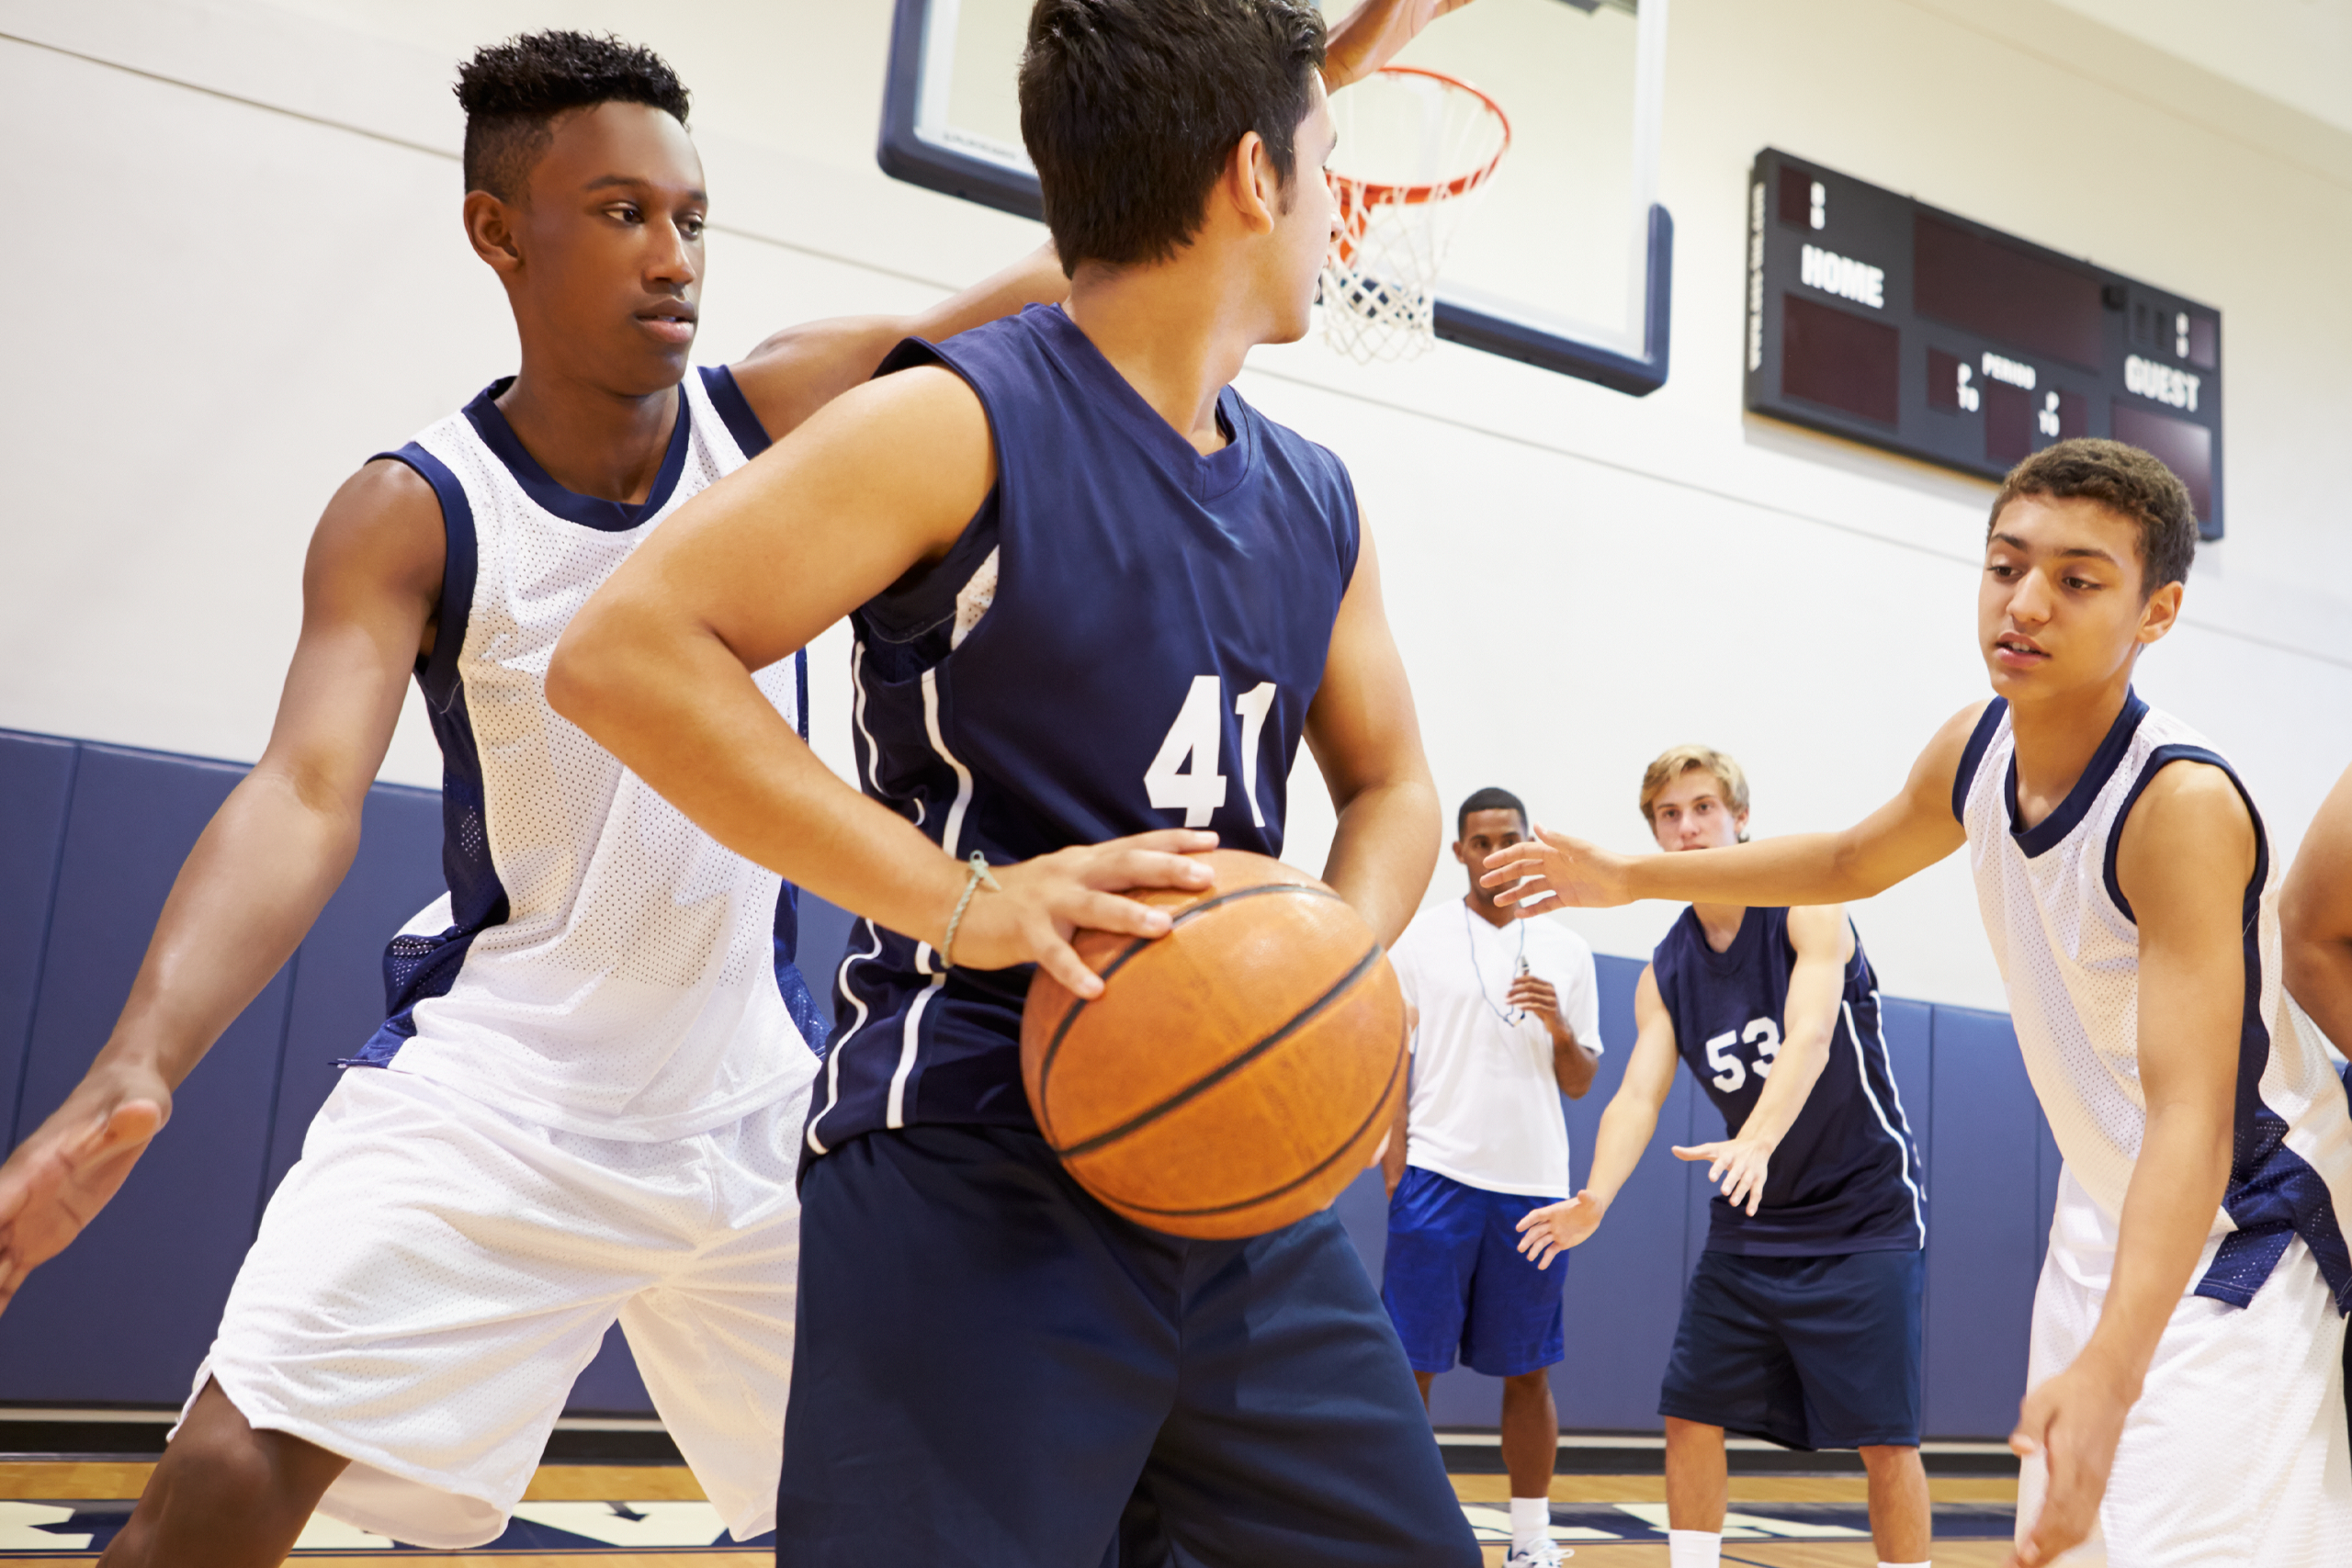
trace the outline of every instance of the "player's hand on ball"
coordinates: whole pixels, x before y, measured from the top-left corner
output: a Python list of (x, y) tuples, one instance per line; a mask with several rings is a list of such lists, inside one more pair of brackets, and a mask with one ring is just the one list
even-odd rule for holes
[(1632, 900), (1626, 886), (1626, 859), (1578, 840), (1536, 826), (1532, 837), (1488, 855), (1480, 886), (1505, 889), (1495, 901), (1504, 907), (1532, 904), (1551, 894), (1565, 907), (1599, 908), (1623, 905)]
[(1745, 1205), (1745, 1213), (1751, 1216), (1757, 1213), (1768, 1175), (1773, 1144), (1761, 1137), (1741, 1137), (1693, 1146), (1672, 1146), (1672, 1155), (1686, 1162), (1710, 1161), (1708, 1179), (1735, 1209)]
[(1161, 887), (1197, 893), (1214, 881), (1209, 865), (1192, 856), (1217, 846), (1214, 832), (1172, 828), (1070, 849), (993, 870), (1001, 890), (976, 892), (956, 931), (950, 958), (956, 966), (994, 970), (1035, 962), (1075, 995), (1091, 1000), (1102, 995), (1102, 982), (1079, 957), (1069, 940), (1080, 928), (1145, 938), (1163, 937), (1172, 926), (1170, 914), (1124, 894)]
[(6, 1306), (29, 1271), (63, 1249), (111, 1199), (171, 1112), (172, 1092), (162, 1077), (144, 1068), (95, 1068), (65, 1102), (0, 1165), (0, 1310)]
[(1521, 1219), (1516, 1228), (1521, 1233), (1518, 1249), (1543, 1269), (1547, 1270), (1552, 1258), (1589, 1238), (1597, 1229), (1606, 1209), (1588, 1190), (1566, 1201), (1533, 1210)]
[(2087, 1350), (2071, 1367), (2030, 1390), (2022, 1403), (2019, 1420), (2009, 1445), (2021, 1457), (2044, 1456), (2048, 1483), (2041, 1512), (2023, 1540), (2014, 1545), (2006, 1568), (2041, 1568), (2088, 1538), (2105, 1493), (2124, 1420), (2137, 1394), (2135, 1382), (2118, 1374)]

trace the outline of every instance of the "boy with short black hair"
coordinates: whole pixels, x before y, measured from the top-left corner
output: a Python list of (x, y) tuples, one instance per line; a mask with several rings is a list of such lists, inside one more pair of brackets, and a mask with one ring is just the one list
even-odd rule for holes
[(1544, 1568), (1559, 1561), (1548, 1506), (1560, 1427), (1547, 1370), (1565, 1357), (1562, 1282), (1518, 1254), (1516, 1226), (1531, 1202), (1570, 1192), (1569, 1145), (1559, 1097), (1579, 1098), (1589, 1089), (1602, 1048), (1594, 957), (1583, 939), (1560, 922), (1498, 907), (1479, 880), (1487, 855), (1527, 836), (1526, 807), (1509, 790), (1484, 788), (1460, 804), (1453, 857), (1468, 871), (1467, 895), (1422, 908), (1391, 948), (1391, 958), (1414, 1022), (1412, 1082), (1384, 1160), (1390, 1201), (1381, 1292), (1426, 1400), (1433, 1378), (1461, 1361), (1501, 1382), (1500, 1455), (1510, 1474), (1512, 1545), (1504, 1568)]
[[(937, 344), (909, 342), (880, 376), (707, 495), (589, 601), (549, 669), (554, 701), (723, 841), (858, 914), (836, 1039), (806, 1133), (800, 1326), (813, 1347), (796, 1365), (778, 1512), (779, 1562), (826, 1568), (901, 1563), (1096, 1568), (1115, 1541), (1136, 1560), (1347, 1568), (1473, 1568), (1479, 1559), (1395, 1337), (1345, 1234), (1329, 1211), (1247, 1241), (1182, 1241), (1122, 1221), (1076, 1185), (1038, 1134), (1021, 1084), (1019, 1025), (1034, 964), (1089, 998), (1102, 987), (1069, 944), (1077, 926), (1153, 938), (1170, 920), (1131, 889), (1207, 885), (1195, 852), (1220, 843), (1278, 855), (1295, 748), (1311, 745), (1339, 812), (1325, 878), (1387, 941), (1425, 888), (1440, 820), (1410, 699), (1347, 472), (1334, 456), (1258, 413), (1229, 386), (1252, 345), (1302, 337), (1338, 210), (1319, 171), (1335, 141), (1322, 79), (1324, 24), (1308, 0), (1040, 0), (1021, 71), (1021, 103), (1070, 298)], [(847, 614), (854, 629), (862, 795), (838, 780), (758, 698), (753, 675)]]
[[(268, 747), (189, 853), (113, 1033), (74, 1093), (0, 1167), (0, 1300), (73, 1239), (121, 1185), (208, 1048), (292, 953), (353, 859), (364, 802), (414, 678), (444, 753), (447, 897), (419, 913), (386, 953), (387, 1019), (369, 1041), (304, 1043), (348, 1066), (266, 1210), (167, 1451), (104, 1559), (110, 1568), (261, 1568), (282, 1562), (314, 1510), (406, 1542), (457, 1550), (496, 1539), (532, 1476), (576, 1377), (619, 1318), (657, 1411), (730, 1530), (744, 1539), (768, 1528), (794, 1333), (797, 1144), (824, 1028), (795, 964), (795, 902), (773, 874), (723, 849), (547, 707), (540, 672), (572, 608), (688, 498), (866, 375), (907, 332), (950, 333), (1062, 291), (1050, 252), (918, 316), (837, 321), (781, 332), (733, 366), (693, 366), (709, 198), (685, 120), (689, 96), (659, 55), (612, 38), (549, 30), (484, 47), (460, 67), (467, 236), (504, 289), (519, 334), (520, 367), (404, 446), (366, 462), (326, 505), (305, 562), (303, 622)], [(787, 660), (763, 671), (755, 700), (781, 725), (803, 722), (801, 667)]]
[[(1859, 1449), (1869, 1475), (1870, 1519), (1881, 1560), (1891, 1568), (1925, 1563), (1929, 1545), (1929, 1497), (1918, 1454), (1926, 1199), (1880, 1021), (1877, 980), (1841, 906), (1777, 908), (1707, 903), (1686, 908), (1645, 969), (1635, 991), (1636, 1046), (1600, 1129), (1588, 1188), (1569, 1201), (1523, 1215), (1521, 1249), (1545, 1265), (1594, 1234), (1653, 1134), (1680, 1060), (1725, 1120), (1725, 1138), (1672, 1153), (1710, 1166), (1709, 1240), (1686, 1290), (1680, 1323), (1662, 1389), (1671, 1568), (1717, 1568), (1727, 1495), (1725, 1429), (1801, 1450)], [(1746, 841), (1750, 790), (1737, 761), (1711, 747), (1678, 746), (1653, 760), (1643, 777), (1638, 805), (1661, 851), (1687, 853)]]
[(2025, 1459), (2014, 1562), (2043, 1564), (2102, 1529), (2112, 1560), (2143, 1568), (2328, 1562), (2352, 1540), (2352, 1492), (2340, 1359), (2352, 1274), (2341, 1218), (2352, 1210), (2352, 1111), (2321, 1039), (2284, 999), (2276, 869), (2261, 819), (2231, 766), (2178, 720), (2151, 708), (2131, 690), (2137, 657), (2177, 625), (2198, 528), (2185, 488), (2158, 460), (2111, 440), (2062, 441), (2018, 465), (1995, 498), (1979, 595), (1978, 642), (1996, 695), (1953, 716), (1929, 744), (1897, 797), (1855, 828), (1667, 856), (1623, 857), (1555, 834), (1498, 856), (1489, 875), (1591, 906), (1655, 896), (1740, 904), (1827, 904), (1871, 896), (1965, 845), (2031, 1079), (2066, 1163), (2034, 1313), (2030, 1383), (2012, 1443)]

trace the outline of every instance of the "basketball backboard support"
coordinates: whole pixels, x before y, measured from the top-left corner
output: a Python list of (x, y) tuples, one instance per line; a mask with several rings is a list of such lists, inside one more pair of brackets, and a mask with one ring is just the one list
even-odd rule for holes
[[(1668, 0), (1479, 0), (1433, 24), (1396, 59), (1464, 79), (1492, 96), (1511, 118), (1512, 149), (1454, 231), (1437, 295), (1437, 336), (1640, 396), (1662, 386), (1668, 374), (1673, 223), (1656, 198)], [(877, 158), (886, 173), (922, 186), (1034, 219), (1042, 215), (1035, 174), (1022, 146), (1014, 79), (1033, 0), (897, 0)], [(1335, 20), (1353, 0), (1322, 0)]]

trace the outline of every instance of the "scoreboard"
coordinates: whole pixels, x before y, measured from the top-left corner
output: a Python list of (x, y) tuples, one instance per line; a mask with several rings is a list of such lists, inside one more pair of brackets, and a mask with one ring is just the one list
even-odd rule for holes
[(1749, 187), (1745, 398), (1747, 409), (1968, 473), (1997, 479), (2030, 453), (2067, 436), (2112, 436), (2160, 457), (2187, 484), (2205, 539), (2222, 536), (2221, 323), (2217, 310), (1768, 148), (1756, 157)]

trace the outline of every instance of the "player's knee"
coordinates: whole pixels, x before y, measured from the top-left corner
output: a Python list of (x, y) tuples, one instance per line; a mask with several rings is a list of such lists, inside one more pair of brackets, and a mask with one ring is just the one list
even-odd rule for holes
[(294, 1493), (303, 1483), (295, 1468), (277, 1462), (269, 1447), (272, 1435), (256, 1432), (242, 1424), (219, 1423), (186, 1428), (174, 1438), (156, 1479), (164, 1483), (164, 1512), (182, 1517), (266, 1519), (301, 1503)]
[(1540, 1393), (1549, 1390), (1548, 1369), (1538, 1369), (1531, 1371), (1508, 1376), (1503, 1381), (1507, 1393), (1523, 1395)]
[(1919, 1450), (1916, 1445), (1863, 1445), (1859, 1451), (1867, 1470), (1875, 1472), (1906, 1469), (1918, 1463)]

